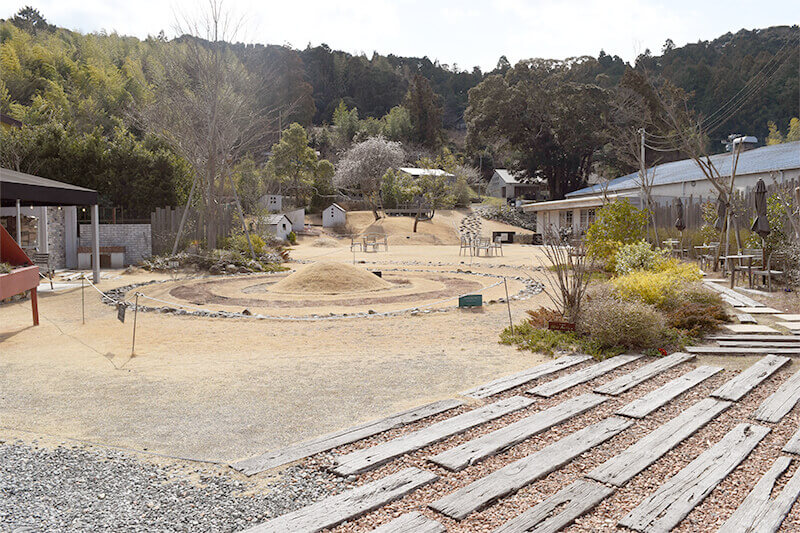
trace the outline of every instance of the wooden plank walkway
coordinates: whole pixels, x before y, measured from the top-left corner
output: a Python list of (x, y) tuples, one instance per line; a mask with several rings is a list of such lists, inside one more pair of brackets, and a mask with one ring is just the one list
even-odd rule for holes
[(513, 493), (556, 470), (592, 448), (604, 442), (632, 425), (632, 421), (612, 416), (569, 435), (542, 449), (522, 459), (516, 461), (460, 489), (441, 498), (429, 505), (433, 509), (456, 520), (462, 520), (471, 513), (481, 509), (501, 498)]
[(621, 486), (655, 462), (670, 450), (697, 431), (730, 406), (730, 402), (707, 398), (698, 402), (668, 422), (662, 425), (617, 455), (608, 460), (591, 471), (586, 475), (591, 479), (616, 486)]
[(446, 529), (442, 524), (425, 516), (421, 513), (417, 511), (405, 514), (389, 523), (374, 529), (372, 533), (445, 533)]
[(785, 364), (789, 363), (790, 358), (773, 355), (769, 355), (762, 358), (752, 365), (711, 393), (711, 396), (725, 400), (738, 401)]
[[(510, 521), (495, 529), (493, 533), (521, 533), (525, 532), (548, 533), (555, 533), (568, 526), (576, 519), (593, 508), (614, 491), (614, 489), (589, 481), (578, 480)], [(556, 514), (552, 514), (556, 509), (560, 511)]]
[(720, 482), (744, 460), (769, 431), (769, 428), (744, 423), (738, 425), (713, 447), (707, 450), (660, 487), (620, 521), (618, 524), (641, 532), (667, 532), (679, 524), (693, 508), (705, 498)]
[(755, 412), (753, 416), (756, 420), (773, 423), (779, 422), (783, 417), (791, 411), (800, 399), (800, 372), (796, 372), (783, 383), (775, 392), (765, 399)]
[(288, 464), (337, 447), (370, 437), (385, 431), (406, 425), (431, 416), (439, 414), (463, 405), (460, 401), (451, 399), (434, 402), (386, 417), (361, 424), (341, 431), (328, 434), (313, 440), (301, 443), (236, 462), (230, 466), (248, 476), (267, 470)]
[(700, 366), (690, 372), (679, 377), (654, 390), (646, 395), (635, 400), (622, 407), (616, 414), (633, 418), (643, 418), (705, 380), (721, 371), (721, 367), (705, 366)]
[(586, 382), (606, 374), (624, 365), (632, 362), (642, 357), (641, 355), (618, 355), (593, 365), (566, 375), (562, 377), (548, 382), (528, 391), (528, 393), (546, 397), (551, 397), (572, 387)]
[(729, 341), (723, 340), (717, 341), (720, 347), (739, 348), (747, 348), (751, 347), (760, 348), (800, 348), (800, 338), (795, 337), (793, 342), (766, 341), (762, 342), (756, 341)]
[(781, 451), (794, 454), (800, 455), (800, 429), (798, 429), (790, 439)]
[(419, 449), (449, 437), (463, 432), (473, 427), (529, 406), (533, 403), (532, 399), (518, 396), (513, 397), (480, 407), (386, 442), (367, 448), (355, 451), (351, 453), (337, 458), (336, 465), (331, 471), (343, 476), (361, 473), (377, 467), (399, 456)]
[(327, 528), (331, 528), (345, 521), (351, 520), (404, 496), (421, 487), (438, 479), (437, 475), (417, 468), (411, 467), (381, 479), (324, 499), (318, 502), (246, 530), (252, 533), (294, 533), (317, 532)]
[(726, 334), (724, 335), (713, 335), (705, 338), (708, 340), (723, 341), (746, 341), (769, 342), (781, 342), (794, 343), (798, 342), (798, 338), (791, 335), (750, 334)]
[(606, 397), (589, 393), (570, 399), (550, 408), (535, 413), (527, 417), (502, 428), (481, 436), (429, 458), (428, 460), (451, 471), (459, 471), (474, 463), (496, 454), (571, 418), (587, 411), (606, 401)]
[(710, 355), (764, 355), (768, 354), (781, 355), (800, 356), (800, 348), (777, 348), (755, 347), (716, 347), (690, 346), (685, 349), (691, 353), (695, 354)]
[(549, 375), (591, 359), (593, 358), (588, 355), (571, 355), (569, 356), (563, 356), (556, 359), (524, 371), (500, 378), (475, 388), (461, 392), (462, 395), (479, 399), (488, 397), (511, 389), (529, 382), (535, 379)]
[(738, 313), (736, 316), (739, 322), (745, 324), (756, 324), (757, 322), (751, 314), (747, 313)]
[(693, 354), (677, 352), (668, 356), (660, 358), (653, 362), (637, 369), (630, 373), (594, 389), (598, 393), (612, 395), (619, 395), (629, 390), (639, 384), (673, 367), (696, 358)]
[(763, 307), (765, 305), (747, 296), (728, 287), (723, 286), (719, 284), (710, 282), (704, 282), (704, 285), (738, 302), (737, 307)]
[(789, 457), (782, 456), (778, 458), (760, 480), (744, 501), (716, 533), (773, 533), (778, 530), (800, 494), (800, 471), (796, 471), (781, 491), (774, 499), (771, 496), (778, 480), (788, 468), (791, 462)]

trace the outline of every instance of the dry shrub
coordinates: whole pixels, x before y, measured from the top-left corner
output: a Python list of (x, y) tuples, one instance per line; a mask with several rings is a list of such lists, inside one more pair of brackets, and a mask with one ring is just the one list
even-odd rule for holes
[(538, 308), (540, 309), (532, 310), (528, 310), (527, 313), (529, 317), (527, 320), (529, 324), (535, 328), (547, 328), (550, 321), (559, 321), (563, 320), (562, 315), (557, 311), (543, 307)]
[(664, 317), (654, 306), (635, 300), (626, 300), (610, 297), (599, 298), (595, 297), (586, 305), (579, 324), (580, 332), (588, 335), (593, 343), (600, 349), (619, 347), (630, 349), (636, 349), (657, 348), (666, 342), (667, 328)]
[(719, 294), (703, 287), (700, 283), (683, 284), (677, 291), (675, 299), (670, 301), (668, 305), (663, 306), (669, 326), (684, 331), (692, 337), (700, 337), (717, 329), (719, 325), (729, 321), (721, 298)]

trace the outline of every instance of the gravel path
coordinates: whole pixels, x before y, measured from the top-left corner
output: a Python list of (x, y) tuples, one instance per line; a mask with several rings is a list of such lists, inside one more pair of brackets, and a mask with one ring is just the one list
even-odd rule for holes
[(0, 531), (119, 531), (236, 531), (306, 505), (348, 487), (345, 480), (313, 468), (295, 466), (282, 471), (278, 477), (264, 482), (245, 481), (222, 467), (170, 462), (166, 464), (140, 460), (121, 451), (75, 446), (48, 448), (0, 441)]

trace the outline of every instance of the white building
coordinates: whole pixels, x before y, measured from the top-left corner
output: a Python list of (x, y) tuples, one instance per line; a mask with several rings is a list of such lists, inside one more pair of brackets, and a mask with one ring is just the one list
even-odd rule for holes
[[(560, 228), (570, 227), (577, 232), (585, 230), (594, 218), (595, 210), (603, 205), (607, 199), (626, 199), (638, 207), (643, 206), (639, 184), (640, 179), (637, 171), (602, 184), (593, 185), (570, 193), (562, 200), (523, 204), (522, 209), (527, 213), (535, 213), (538, 233), (553, 225)], [(739, 152), (734, 184), (735, 191), (745, 193), (755, 187), (760, 178), (769, 186), (775, 181), (782, 182), (800, 179), (800, 141), (757, 148)], [(655, 166), (647, 171), (653, 173), (651, 194), (656, 204), (665, 205), (679, 198), (684, 201), (715, 201), (719, 195), (692, 158)], [(721, 177), (730, 179), (733, 160), (733, 153), (722, 153), (710, 157)]]
[(494, 173), (487, 186), (487, 194), (494, 197), (507, 199), (522, 198), (526, 198), (535, 199), (536, 194), (540, 187), (540, 183), (523, 183), (517, 180), (513, 173), (506, 169), (495, 169)]
[(286, 240), (292, 231), (292, 223), (284, 214), (272, 214), (264, 217), (266, 223), (269, 231), (279, 239)]
[(258, 203), (260, 208), (266, 209), (272, 212), (280, 212), (282, 209), (282, 203), (283, 195), (269, 194), (268, 195), (264, 195), (260, 198)]
[(346, 212), (342, 207), (335, 203), (325, 209), (322, 214), (323, 227), (331, 227), (344, 226), (346, 223)]
[(304, 230), (305, 224), (305, 208), (299, 208), (291, 211), (287, 211), (283, 213), (290, 221), (292, 226), (292, 230), (296, 232)]
[(411, 167), (400, 167), (398, 170), (414, 178), (418, 178), (424, 176), (443, 176), (449, 180), (455, 179), (455, 175), (452, 174), (440, 169), (421, 168)]

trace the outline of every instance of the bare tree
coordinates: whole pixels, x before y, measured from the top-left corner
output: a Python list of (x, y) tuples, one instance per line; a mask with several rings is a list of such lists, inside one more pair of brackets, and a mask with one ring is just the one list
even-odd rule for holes
[[(187, 212), (197, 189), (202, 209), (206, 246), (211, 249), (216, 247), (220, 211), (226, 195), (233, 194), (244, 226), (243, 215), (231, 174), (231, 167), (246, 154), (263, 147), (267, 139), (277, 132), (277, 109), (258, 106), (260, 92), (271, 90), (272, 76), (257, 80), (253, 78), (228, 45), (237, 38), (242, 23), (222, 8), (222, 0), (209, 0), (208, 11), (196, 18), (185, 15), (176, 23), (177, 38), (169, 43), (157, 43), (164, 69), (154, 79), (153, 100), (136, 114), (145, 129), (167, 141), (192, 166), (194, 179), (187, 203)], [(181, 231), (186, 217), (184, 212)]]
[(583, 302), (591, 277), (594, 266), (593, 261), (587, 256), (583, 242), (579, 239), (570, 244), (552, 225), (544, 230), (544, 245), (543, 250), (548, 263), (541, 270), (547, 282), (545, 292), (558, 312), (569, 321), (575, 323), (579, 319)]

